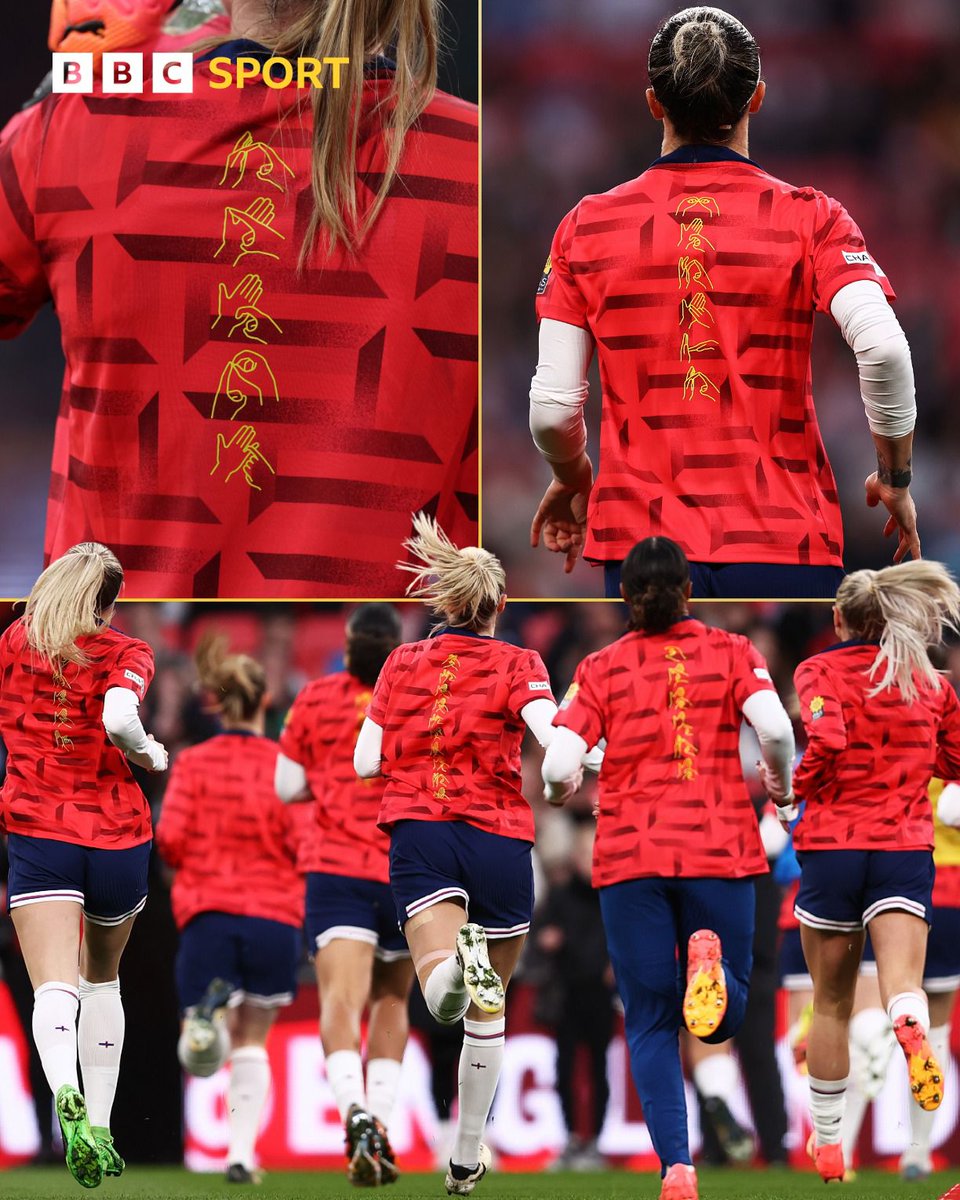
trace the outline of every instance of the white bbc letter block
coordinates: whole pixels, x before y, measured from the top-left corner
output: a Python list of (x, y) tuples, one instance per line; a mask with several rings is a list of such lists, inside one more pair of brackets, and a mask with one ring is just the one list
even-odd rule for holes
[(93, 67), (93, 55), (89, 53), (65, 53), (55, 52), (52, 57), (52, 89), (54, 93), (79, 93), (88, 94), (93, 91), (94, 74)]
[(107, 53), (103, 55), (102, 70), (103, 90), (105, 94), (121, 93), (126, 94), (142, 94), (144, 77), (143, 54), (129, 52), (127, 53)]
[(189, 53), (158, 53), (153, 54), (153, 69), (151, 83), (153, 92), (167, 94), (173, 93), (192, 94), (194, 90), (193, 68), (194, 64), (193, 55)]

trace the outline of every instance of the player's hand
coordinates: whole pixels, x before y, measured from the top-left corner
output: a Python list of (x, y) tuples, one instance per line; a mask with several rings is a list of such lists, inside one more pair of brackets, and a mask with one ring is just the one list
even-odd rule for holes
[(148, 734), (147, 739), (149, 744), (147, 750), (142, 753), (131, 753), (128, 757), (132, 763), (151, 773), (161, 773), (167, 769), (169, 758), (168, 753), (164, 745), (155, 740), (154, 735)]
[(564, 484), (554, 479), (546, 490), (534, 517), (531, 528), (531, 547), (536, 548), (542, 539), (547, 550), (565, 555), (564, 572), (571, 573), (585, 541), (587, 508), (589, 486), (585, 492), (578, 487)]
[(893, 563), (901, 563), (909, 552), (915, 561), (922, 557), (918, 531), (916, 510), (909, 488), (895, 488), (881, 482), (875, 471), (865, 481), (866, 502), (868, 507), (874, 508), (882, 504), (890, 514), (882, 532), (886, 538), (898, 532), (898, 545), (893, 557)]
[(581, 766), (573, 776), (559, 783), (546, 783), (544, 792), (547, 802), (554, 807), (561, 807), (579, 791), (583, 781), (583, 770)]

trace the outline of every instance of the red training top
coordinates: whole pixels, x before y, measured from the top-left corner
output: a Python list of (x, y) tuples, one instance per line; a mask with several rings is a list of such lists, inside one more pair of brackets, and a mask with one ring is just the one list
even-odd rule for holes
[(526, 726), (520, 715), (526, 705), (537, 699), (553, 700), (549, 676), (538, 653), (460, 629), (445, 629), (427, 640), (402, 645), (393, 651), (381, 671), (368, 715), (383, 729), (382, 772), (387, 782), (379, 822), (387, 832), (399, 820), (462, 821), (488, 832), (534, 842), (534, 819), (521, 790), (521, 746)]
[[(0, 142), (0, 338), (18, 335), (47, 300), (55, 302), (67, 361), (67, 382), (56, 429), (45, 548), (48, 561), (91, 537), (111, 546), (125, 563), (128, 597), (277, 597), (390, 595), (403, 590), (394, 562), (414, 511), (429, 507), (456, 543), (476, 541), (477, 259), (477, 109), (439, 92), (408, 137), (395, 190), (359, 253), (328, 252), (321, 236), (300, 275), (298, 261), (312, 202), (310, 93), (258, 84), (213, 91), (210, 63), (196, 64), (194, 95), (53, 95)], [(390, 72), (379, 66), (366, 77), (358, 157), (361, 206), (368, 201), (385, 168), (377, 108), (389, 88)]]
[(872, 280), (894, 297), (886, 277), (868, 254), (860, 230), (838, 202), (813, 189), (793, 187), (726, 148), (685, 147), (657, 161), (639, 177), (601, 195), (588, 196), (564, 219), (555, 236), (539, 292), (537, 315), (588, 329), (597, 347), (602, 385), (601, 465), (589, 502), (586, 558), (621, 561), (636, 541), (653, 534), (670, 536), (696, 562), (842, 565), (843, 541), (840, 505), (813, 407), (810, 355), (815, 311), (827, 312), (837, 290), (855, 280)]
[(382, 778), (358, 779), (352, 762), (356, 741), (372, 697), (371, 689), (345, 671), (309, 682), (298, 695), (291, 708), (280, 741), (281, 753), (304, 768), (314, 801), (315, 826), (301, 844), (298, 866), (302, 872), (318, 872), (389, 883), (389, 837), (376, 826), (386, 783)]
[(794, 677), (808, 742), (793, 779), (797, 797), (807, 802), (803, 816), (793, 833), (797, 850), (850, 849), (933, 849), (933, 821), (928, 789), (933, 775), (949, 779), (960, 777), (960, 706), (952, 687), (945, 680), (938, 690), (918, 679), (919, 698), (908, 706), (896, 686), (873, 696), (869, 671), (878, 654), (878, 644), (852, 640), (834, 646), (800, 663)]
[(774, 690), (764, 659), (747, 639), (686, 617), (659, 634), (633, 632), (584, 659), (553, 723), (572, 729), (592, 747), (603, 737), (608, 742), (599, 779), (599, 813), (592, 880), (596, 888), (644, 876), (742, 878), (768, 872), (757, 818), (743, 778), (739, 746), (743, 704), (754, 692)]
[(151, 840), (150, 809), (123, 753), (108, 740), (102, 720), (105, 693), (113, 687), (129, 689), (142, 701), (154, 674), (154, 653), (147, 644), (107, 627), (76, 642), (88, 659), (88, 666), (65, 663), (56, 668), (29, 647), (23, 620), (17, 620), (0, 637), (0, 732), (7, 749), (6, 777), (0, 797), (0, 824), (7, 832), (103, 849), (126, 849)]
[(180, 753), (171, 770), (156, 833), (157, 850), (176, 872), (172, 893), (173, 916), (180, 929), (201, 912), (216, 912), (263, 918), (299, 927), (304, 916), (304, 883), (296, 868), (298, 838), (293, 816), (277, 798), (274, 787), (278, 745), (270, 739), (247, 733), (227, 732)]

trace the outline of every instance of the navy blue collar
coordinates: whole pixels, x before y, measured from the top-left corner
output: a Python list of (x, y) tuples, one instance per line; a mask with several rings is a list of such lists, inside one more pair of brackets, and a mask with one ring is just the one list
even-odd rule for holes
[(849, 648), (864, 646), (869, 646), (880, 647), (880, 640), (871, 640), (859, 638), (853, 638), (848, 640), (835, 643), (825, 648), (821, 653), (826, 653)]
[(753, 160), (738, 153), (725, 146), (702, 144), (692, 144), (682, 146), (670, 153), (656, 159), (650, 166), (654, 167), (678, 164), (700, 164), (722, 162), (737, 162), (744, 163), (757, 167), (761, 166)]
[[(235, 64), (240, 57), (254, 58), (264, 63), (274, 56), (265, 46), (250, 39), (232, 39), (219, 45), (200, 57), (197, 61), (207, 62), (217, 58), (226, 58)], [(383, 56), (379, 56), (364, 64), (365, 73), (378, 74), (382, 71), (394, 71), (397, 65), (391, 60)]]
[(458, 636), (490, 641), (496, 640), (493, 635), (482, 635), (474, 631), (456, 627), (445, 626), (439, 628), (431, 633), (431, 639), (445, 635)]
[(264, 736), (248, 730), (234, 729), (222, 729), (220, 735), (223, 736), (229, 736), (251, 738), (258, 738)]

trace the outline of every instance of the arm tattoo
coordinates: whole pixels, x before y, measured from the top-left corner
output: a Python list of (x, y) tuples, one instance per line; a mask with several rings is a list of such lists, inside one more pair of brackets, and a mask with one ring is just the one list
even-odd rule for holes
[(882, 454), (878, 453), (877, 458), (878, 467), (877, 474), (879, 483), (895, 488), (908, 488), (912, 480), (912, 458), (908, 460), (904, 467), (895, 469), (891, 468)]

